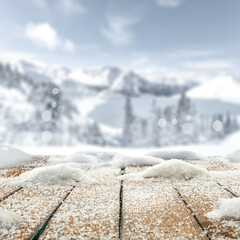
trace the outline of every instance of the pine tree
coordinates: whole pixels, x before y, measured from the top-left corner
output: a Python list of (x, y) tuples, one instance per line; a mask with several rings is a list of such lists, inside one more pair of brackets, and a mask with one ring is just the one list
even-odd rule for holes
[(132, 106), (131, 99), (128, 95), (126, 98), (126, 100), (124, 112), (125, 114), (124, 123), (122, 137), (122, 145), (125, 146), (131, 146), (133, 144), (133, 140), (132, 125), (134, 118)]
[(156, 147), (159, 147), (160, 145), (160, 129), (158, 125), (158, 122), (161, 117), (161, 112), (160, 108), (157, 108), (157, 105), (156, 100), (153, 100), (152, 103), (152, 145)]
[(95, 145), (97, 145), (101, 146), (105, 145), (105, 141), (102, 134), (100, 129), (98, 123), (94, 121), (93, 123), (89, 125), (88, 130), (88, 143)]

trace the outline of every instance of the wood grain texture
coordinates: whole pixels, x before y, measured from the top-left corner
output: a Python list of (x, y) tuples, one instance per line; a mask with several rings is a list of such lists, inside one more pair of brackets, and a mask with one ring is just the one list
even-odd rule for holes
[[(207, 239), (205, 234), (195, 220), (186, 206), (178, 195), (172, 184), (168, 181), (154, 179), (147, 179), (140, 181), (124, 180), (123, 191), (123, 214), (124, 218), (123, 225), (123, 232), (122, 239)], [(137, 172), (136, 169), (128, 169), (127, 173)], [(140, 167), (137, 171), (141, 171)]]
[(234, 197), (224, 189), (218, 185), (215, 181), (209, 181), (210, 182), (196, 181), (192, 181), (188, 183), (187, 182), (183, 183), (177, 183), (176, 187), (189, 206), (195, 214), (198, 219), (211, 239), (240, 239), (240, 223), (236, 221), (237, 222), (228, 221), (223, 219), (219, 220), (212, 220), (207, 217), (206, 214), (211, 211), (218, 208), (218, 201), (222, 198), (230, 198)]
[(40, 239), (114, 239), (118, 239), (119, 233), (118, 223), (119, 219), (119, 203), (120, 181), (116, 178), (120, 173), (120, 169), (116, 170), (108, 168), (106, 169), (100, 169), (90, 170), (87, 175), (98, 182), (90, 185), (82, 185), (75, 188), (56, 213), (43, 233)]

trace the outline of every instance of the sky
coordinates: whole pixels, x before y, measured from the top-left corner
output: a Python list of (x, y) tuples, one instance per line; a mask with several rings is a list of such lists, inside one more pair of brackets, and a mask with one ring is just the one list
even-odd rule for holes
[(112, 65), (130, 69), (148, 69), (167, 68), (188, 70), (215, 71), (236, 71), (239, 63), (240, 37), (239, 25), (240, 21), (240, 0), (235, 0), (0, 0), (0, 58), (9, 61), (18, 59), (33, 60), (51, 64), (59, 64), (74, 67), (87, 67), (103, 65)]

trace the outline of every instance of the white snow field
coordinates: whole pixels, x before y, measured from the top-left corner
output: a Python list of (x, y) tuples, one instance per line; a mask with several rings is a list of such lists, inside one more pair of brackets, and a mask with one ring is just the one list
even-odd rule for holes
[[(94, 150), (83, 148), (76, 149), (68, 154), (55, 155), (30, 155), (14, 148), (1, 146), (1, 151), (6, 153), (0, 156), (0, 203), (0, 239), (33, 239), (35, 235), (42, 239), (200, 239), (240, 239), (239, 201), (240, 191), (240, 171), (237, 166), (239, 150), (232, 154), (224, 154), (224, 156), (210, 156), (189, 150), (184, 149), (141, 150), (99, 149)], [(230, 157), (234, 155), (234, 160)]]

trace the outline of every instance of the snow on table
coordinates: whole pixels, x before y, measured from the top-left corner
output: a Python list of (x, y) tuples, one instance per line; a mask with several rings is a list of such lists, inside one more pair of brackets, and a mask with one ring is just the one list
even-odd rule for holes
[(9, 197), (0, 203), (0, 210), (7, 210), (13, 212), (20, 216), (24, 219), (23, 226), (15, 227), (14, 230), (9, 229), (7, 232), (3, 231), (2, 233), (0, 230), (0, 239), (25, 239), (29, 238), (34, 231), (48, 216), (56, 207), (60, 203), (71, 187), (44, 187), (40, 188), (24, 188), (13, 195)]
[(119, 233), (118, 225), (119, 217), (119, 202), (120, 182), (117, 178), (120, 173), (120, 169), (102, 168), (101, 169), (89, 170), (87, 175), (98, 182), (90, 185), (86, 185), (76, 186), (64, 203), (59, 209), (50, 222), (47, 228), (42, 235), (40, 239), (118, 239)]
[[(218, 199), (235, 197), (227, 189), (238, 195), (240, 194), (240, 180), (239, 173), (224, 160), (208, 159), (189, 162), (214, 172), (208, 172), (212, 177), (200, 176), (188, 180), (172, 178), (136, 179), (125, 178), (122, 182), (118, 177), (120, 173), (120, 168), (92, 166), (87, 165), (83, 169), (81, 165), (66, 164), (66, 168), (81, 168), (83, 175), (89, 182), (76, 182), (75, 186), (60, 186), (24, 185), (21, 189), (16, 185), (0, 184), (0, 221), (2, 213), (8, 211), (14, 217), (23, 219), (22, 223), (11, 228), (2, 229), (0, 223), (0, 239), (26, 239), (33, 235), (44, 222), (49, 219), (40, 239), (120, 239), (146, 239), (207, 239), (207, 235), (213, 239), (240, 239), (240, 222), (232, 219), (226, 219), (212, 220), (205, 215), (217, 208)], [(1, 177), (15, 179), (22, 173), (47, 164), (46, 158), (40, 157), (21, 166), (0, 170)], [(126, 169), (126, 173), (135, 173), (143, 171), (148, 167), (130, 167)], [(56, 177), (60, 175), (65, 178), (61, 171), (55, 171)], [(46, 179), (39, 178), (40, 183)], [(72, 172), (68, 178), (76, 173)]]
[(212, 220), (207, 217), (206, 214), (216, 208), (217, 202), (222, 198), (231, 198), (234, 196), (229, 193), (222, 187), (217, 184), (215, 180), (204, 181), (194, 180), (190, 182), (182, 182), (174, 183), (177, 189), (183, 198), (196, 216), (199, 221), (204, 229), (210, 237), (212, 239), (240, 239), (240, 225), (239, 221), (234, 222), (221, 220), (215, 221)]
[(218, 158), (213, 158), (213, 157), (208, 159), (199, 161), (190, 161), (192, 164), (206, 168), (209, 171), (225, 171), (234, 170), (234, 167), (232, 166), (228, 163), (223, 160), (222, 160)]
[[(152, 179), (140, 181), (124, 180), (123, 187), (123, 224), (122, 239), (207, 239), (206, 236), (200, 227), (196, 222), (187, 208), (173, 187), (170, 181), (162, 179), (157, 179), (153, 180)], [(127, 169), (127, 173), (135, 173), (136, 169), (131, 168)], [(140, 168), (136, 171), (141, 171), (145, 168)]]

